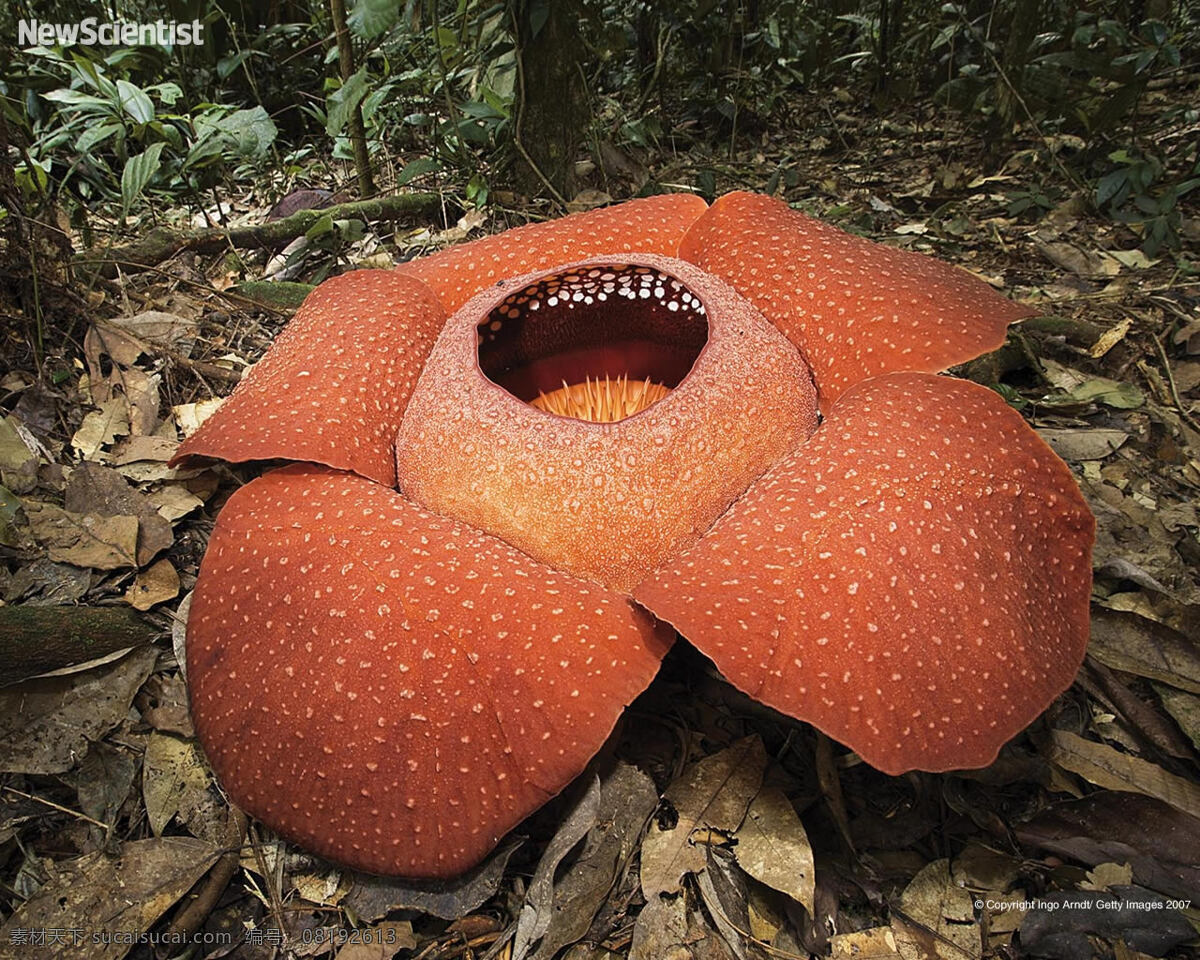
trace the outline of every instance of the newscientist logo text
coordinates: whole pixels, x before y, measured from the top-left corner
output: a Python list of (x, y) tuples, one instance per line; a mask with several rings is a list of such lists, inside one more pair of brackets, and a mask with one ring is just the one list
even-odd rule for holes
[(34, 19), (25, 19), (18, 22), (18, 41), (20, 46), (70, 46), (75, 45), (124, 46), (147, 45), (174, 46), (202, 45), (204, 24), (197, 20), (182, 22), (158, 20), (154, 22), (142, 23), (127, 21), (102, 21), (94, 16), (75, 22), (47, 22)]

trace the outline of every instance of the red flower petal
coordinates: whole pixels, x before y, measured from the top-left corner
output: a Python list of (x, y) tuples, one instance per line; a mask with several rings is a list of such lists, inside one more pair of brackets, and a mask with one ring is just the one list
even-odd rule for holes
[(237, 461), (280, 458), (312, 461), (352, 471), (385, 484), (394, 485), (394, 437), (411, 392), (427, 356), (446, 319), (440, 304), (424, 285), (393, 271), (361, 270), (331, 279), (313, 291), (267, 353), (208, 421), (182, 444), (172, 464), (194, 455)]
[(635, 253), (676, 256), (682, 237), (708, 207), (701, 198), (688, 194), (666, 194), (630, 201), (614, 206), (520, 227), (457, 246), (402, 265), (396, 270), (423, 280), (436, 292), (449, 314), (454, 312), (478, 292), (497, 281), (591, 257)]
[(964, 381), (907, 372), (868, 380), (844, 394), (813, 437), (756, 482), (695, 546), (634, 591), (634, 596), (709, 656), (730, 681), (760, 702), (812, 723), (889, 774), (916, 768), (935, 771), (982, 766), (1073, 681), (1087, 642), (1094, 522), (1067, 468), (1028, 426), (991, 391)]
[(846, 388), (867, 377), (898, 370), (939, 371), (1001, 346), (1008, 325), (1035, 312), (1000, 295), (965, 271), (931, 258), (868, 241), (789, 209), (783, 202), (760, 194), (732, 193), (720, 198), (693, 226), (680, 246), (679, 256), (728, 281), (774, 322), (805, 355), (816, 379), (823, 412)]
[(237, 804), (295, 842), (339, 862), (375, 873), (430, 877), (460, 874), (485, 856), (502, 835), (575, 778), (606, 739), (624, 706), (650, 682), (669, 643), (647, 615), (617, 594), (554, 572), (492, 537), (419, 509), (392, 490), (358, 477), (299, 463), (270, 473), (237, 491), (220, 514), (200, 573), (188, 623), (188, 674), (195, 725), (213, 768)]

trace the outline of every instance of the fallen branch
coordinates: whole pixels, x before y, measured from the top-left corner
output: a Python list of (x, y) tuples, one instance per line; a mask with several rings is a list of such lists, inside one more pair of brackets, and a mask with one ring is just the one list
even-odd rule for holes
[(74, 258), (75, 264), (106, 277), (115, 276), (118, 266), (130, 272), (151, 267), (185, 250), (203, 253), (216, 253), (231, 247), (275, 249), (306, 233), (322, 218), (329, 217), (334, 220), (358, 219), (368, 221), (391, 221), (431, 214), (441, 210), (441, 198), (435, 193), (411, 193), (351, 202), (318, 209), (303, 210), (277, 221), (227, 228), (203, 228), (181, 232), (162, 227), (153, 228), (143, 238), (130, 244), (101, 251), (85, 251)]
[(42, 673), (98, 658), (118, 650), (151, 642), (158, 634), (157, 629), (129, 609), (124, 607), (42, 606), (17, 605), (0, 607), (0, 675), (1, 687)]

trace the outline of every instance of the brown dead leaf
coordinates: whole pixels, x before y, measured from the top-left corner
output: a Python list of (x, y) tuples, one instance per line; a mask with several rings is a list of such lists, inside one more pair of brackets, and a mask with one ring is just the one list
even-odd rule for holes
[(1096, 341), (1089, 350), (1089, 355), (1094, 358), (1101, 358), (1106, 354), (1117, 344), (1123, 340), (1132, 326), (1133, 320), (1127, 317), (1106, 330)]
[(129, 368), (123, 372), (123, 383), (125, 396), (128, 401), (130, 414), (130, 433), (135, 436), (148, 436), (153, 434), (159, 422), (160, 392), (161, 374), (148, 374), (136, 368)]
[(176, 734), (186, 739), (194, 736), (194, 729), (190, 714), (187, 689), (182, 676), (176, 673), (157, 673), (150, 677), (139, 693), (135, 703), (141, 713), (143, 721), (158, 731)]
[(222, 397), (209, 400), (172, 406), (172, 411), (177, 425), (183, 438), (189, 437), (213, 414), (223, 401)]
[[(635, 767), (623, 762), (604, 770), (595, 822), (584, 837), (582, 849), (573, 857), (569, 867), (554, 882), (549, 924), (545, 928), (531, 960), (548, 960), (559, 955), (563, 947), (585, 936), (633, 854), (644, 827), (658, 804), (658, 794), (652, 780)], [(531, 881), (529, 892), (531, 901), (535, 891)], [(518, 936), (513, 941), (516, 960)]]
[[(662, 960), (673, 955), (675, 947), (682, 947), (687, 942), (688, 926), (686, 897), (682, 894), (671, 898), (659, 896), (649, 900), (639, 914), (635, 922), (629, 956), (629, 960)], [(682, 956), (691, 957), (690, 952)]]
[(174, 542), (174, 536), (169, 521), (160, 516), (154, 505), (115, 470), (95, 463), (83, 463), (73, 471), (65, 492), (65, 506), (68, 511), (105, 515), (131, 515), (139, 518), (136, 557), (138, 566), (145, 566), (156, 555)]
[(1057, 266), (1081, 277), (1088, 278), (1107, 278), (1116, 276), (1121, 271), (1121, 262), (1103, 251), (1087, 251), (1076, 245), (1061, 240), (1036, 244), (1040, 253)]
[(756, 736), (746, 738), (715, 754), (690, 765), (666, 791), (664, 798), (673, 805), (678, 815), (677, 823), (665, 830), (657, 823), (651, 825), (642, 846), (641, 881), (648, 902), (663, 893), (678, 893), (683, 876), (703, 870), (706, 862), (705, 846), (691, 842), (693, 833), (704, 828), (731, 833), (741, 825), (751, 801), (760, 788), (767, 757), (760, 740)]
[(600, 190), (588, 188), (580, 191), (567, 203), (568, 212), (580, 212), (594, 209), (604, 206), (613, 202), (613, 198), (607, 193)]
[(695, 882), (708, 916), (731, 952), (740, 960), (748, 960), (758, 953), (748, 934), (750, 923), (747, 903), (748, 899), (746, 875), (736, 867), (731, 853), (727, 850), (710, 846), (705, 848), (707, 863), (705, 869), (695, 874)]
[(981, 928), (974, 918), (974, 907), (971, 895), (952, 881), (948, 859), (940, 859), (929, 864), (914, 877), (900, 898), (900, 911), (892, 919), (899, 953), (907, 960), (927, 960), (931, 956), (947, 960), (978, 960), (982, 955), (983, 946)]
[(185, 357), (190, 355), (199, 328), (196, 320), (165, 311), (149, 310), (130, 316), (112, 318), (106, 323), (138, 341), (167, 348)]
[(367, 928), (353, 931), (353, 940), (344, 946), (336, 953), (336, 960), (390, 960), (402, 949), (413, 950), (418, 946), (410, 921), (386, 921)]
[(72, 438), (71, 444), (83, 460), (103, 460), (103, 450), (119, 437), (128, 435), (130, 431), (130, 410), (128, 400), (123, 396), (115, 396), (98, 404), (99, 408), (87, 414)]
[(132, 436), (121, 442), (114, 450), (111, 462), (115, 467), (139, 461), (167, 462), (175, 455), (181, 442), (176, 439), (158, 436)]
[(144, 612), (159, 603), (172, 599), (178, 595), (181, 586), (179, 575), (170, 561), (164, 558), (158, 561), (137, 575), (134, 583), (130, 586), (125, 595), (125, 600), (136, 609)]
[(113, 396), (112, 387), (120, 382), (119, 371), (114, 369), (111, 377), (104, 376), (105, 358), (110, 359), (115, 367), (131, 367), (145, 350), (145, 345), (133, 335), (106, 324), (102, 326), (94, 325), (85, 333), (84, 352), (94, 399), (98, 401), (106, 400)]
[[(45, 958), (73, 958), (85, 955), (96, 960), (119, 960), (129, 952), (135, 941), (211, 867), (221, 852), (212, 844), (191, 838), (175, 837), (140, 840), (123, 844), (117, 858), (102, 850), (58, 866), (50, 881), (15, 912), (0, 933), (3, 943), (12, 945), (17, 931), (63, 931), (63, 941), (36, 948), (32, 953)], [(112, 942), (93, 942), (92, 934), (121, 932)]]
[(168, 483), (147, 495), (149, 500), (157, 509), (160, 516), (173, 523), (199, 507), (203, 506), (204, 500), (192, 493), (183, 483)]
[(1152, 683), (1161, 703), (1196, 749), (1200, 751), (1200, 697), (1164, 684)]
[(68, 676), (29, 680), (0, 691), (0, 770), (32, 774), (59, 774), (71, 769), (87, 753), (89, 742), (97, 740), (123, 720), (137, 691), (153, 669), (159, 653), (155, 647), (145, 646), (135, 649), (119, 661)]
[(1048, 757), (1052, 762), (1102, 788), (1119, 791), (1138, 793), (1158, 799), (1193, 817), (1200, 817), (1200, 786), (1188, 780), (1167, 772), (1157, 765), (1121, 752), (1107, 745), (1090, 741), (1068, 731), (1054, 730), (1051, 734)]
[(856, 932), (836, 935), (830, 941), (832, 949), (831, 960), (901, 960), (895, 934), (890, 927), (876, 927)]
[(1128, 434), (1121, 430), (1104, 428), (1082, 429), (1038, 428), (1037, 432), (1061, 458), (1070, 461), (1083, 461), (1102, 460), (1121, 447), (1129, 439)]
[(77, 566), (109, 570), (137, 566), (137, 545), (139, 522), (135, 516), (106, 516), (70, 512), (54, 505), (26, 500), (23, 504), (33, 538), (46, 547), (52, 560)]
[(1193, 694), (1200, 694), (1200, 652), (1192, 642), (1168, 626), (1134, 614), (1098, 607), (1093, 610), (1088, 654), (1108, 667), (1167, 684)]
[(160, 836), (168, 823), (178, 814), (185, 820), (195, 811), (203, 807), (207, 799), (208, 773), (194, 743), (155, 731), (147, 743), (143, 765), (143, 794), (149, 823), (155, 836)]
[(1079, 800), (1058, 803), (1040, 813), (1031, 821), (1013, 826), (1020, 843), (1043, 849), (1090, 866), (1110, 861), (1118, 861), (1132, 865), (1134, 882), (1168, 895), (1200, 902), (1200, 822), (1158, 800), (1138, 794), (1102, 790)]
[(753, 878), (789, 896), (802, 905), (812, 915), (814, 909), (815, 877), (812, 850), (803, 826), (791, 803), (778, 788), (766, 788), (756, 796), (735, 836), (737, 841), (734, 853), (740, 867)]
[(379, 920), (392, 910), (412, 909), (444, 919), (460, 918), (476, 909), (497, 892), (509, 859), (522, 842), (519, 838), (507, 842), (493, 852), (485, 862), (463, 876), (444, 882), (422, 882), (378, 877), (353, 873), (353, 883), (341, 903), (367, 921)]

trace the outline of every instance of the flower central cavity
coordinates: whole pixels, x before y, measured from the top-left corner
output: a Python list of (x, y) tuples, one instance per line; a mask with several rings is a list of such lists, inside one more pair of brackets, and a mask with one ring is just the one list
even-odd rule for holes
[(405, 495), (433, 512), (454, 517), (507, 543), (554, 569), (628, 593), (668, 557), (692, 544), (746, 487), (778, 458), (812, 433), (816, 423), (816, 394), (806, 365), (785, 337), (724, 282), (680, 260), (646, 255), (634, 264), (610, 255), (507, 281), (480, 293), (449, 319), (409, 400), (396, 442), (397, 479)]
[(667, 396), (688, 374), (708, 340), (707, 312), (699, 297), (680, 280), (650, 266), (617, 263), (558, 272), (519, 288), (490, 310), (477, 326), (478, 364), (486, 377), (519, 399), (551, 414), (596, 422), (614, 422), (638, 413)]

